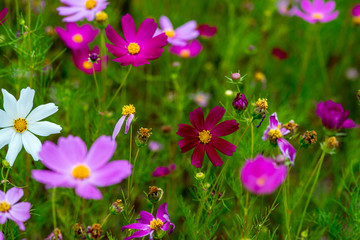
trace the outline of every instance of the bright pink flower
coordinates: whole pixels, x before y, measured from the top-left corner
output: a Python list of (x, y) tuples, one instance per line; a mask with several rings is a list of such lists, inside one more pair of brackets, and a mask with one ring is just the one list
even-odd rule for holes
[(314, 24), (318, 22), (329, 22), (337, 18), (339, 13), (338, 11), (333, 12), (335, 8), (336, 4), (335, 1), (329, 1), (325, 3), (324, 0), (313, 0), (313, 2), (310, 2), (310, 0), (302, 0), (301, 3), (301, 7), (303, 11), (299, 10), (297, 10), (296, 15), (299, 17), (312, 24)]
[(197, 168), (202, 167), (203, 160), (205, 152), (214, 166), (220, 166), (224, 163), (216, 150), (228, 156), (232, 156), (236, 150), (236, 146), (225, 140), (219, 137), (228, 135), (238, 130), (240, 125), (234, 120), (228, 120), (217, 124), (225, 114), (225, 110), (223, 107), (215, 106), (209, 113), (205, 121), (203, 112), (200, 107), (191, 112), (189, 116), (192, 126), (185, 124), (179, 124), (179, 128), (177, 134), (184, 138), (178, 142), (181, 149), (181, 154), (195, 148), (191, 158), (191, 163)]
[(7, 20), (5, 18), (8, 12), (8, 8), (5, 8), (1, 10), (0, 13), (0, 26)]
[(83, 48), (87, 48), (87, 45), (93, 41), (99, 32), (98, 28), (94, 30), (90, 24), (85, 24), (80, 27), (75, 23), (67, 23), (66, 25), (66, 29), (63, 29), (59, 27), (56, 27), (55, 30), (58, 34), (60, 38), (64, 41), (65, 45), (71, 49), (72, 50), (77, 50)]
[(199, 32), (200, 36), (207, 38), (210, 38), (214, 36), (217, 32), (217, 27), (215, 26), (211, 26), (207, 24), (202, 24), (198, 26), (197, 29)]
[(102, 136), (96, 140), (88, 152), (85, 144), (80, 137), (74, 137), (70, 135), (66, 138), (60, 137), (57, 145), (49, 141), (44, 143), (39, 154), (41, 161), (49, 170), (32, 170), (32, 177), (37, 181), (52, 187), (75, 188), (76, 194), (85, 199), (101, 199), (102, 195), (100, 191), (97, 187), (104, 187), (120, 183), (124, 179), (131, 175), (132, 170), (132, 166), (127, 160), (117, 160), (109, 162), (115, 151), (117, 143), (107, 136)]
[(136, 28), (135, 23), (131, 15), (127, 14), (121, 18), (121, 24), (125, 40), (109, 25), (105, 28), (106, 35), (112, 44), (105, 43), (110, 53), (117, 57), (117, 58), (112, 61), (119, 62), (123, 67), (130, 64), (134, 66), (140, 66), (145, 64), (149, 64), (148, 60), (153, 60), (158, 58), (162, 55), (164, 46), (167, 44), (167, 36), (163, 33), (153, 38), (157, 25), (153, 19), (145, 19), (136, 33)]
[[(101, 70), (102, 63), (101, 63), (104, 58), (101, 59), (96, 62), (98, 63), (93, 63), (89, 62), (89, 59), (90, 55), (94, 53), (99, 54), (100, 52), (99, 47), (97, 46), (96, 45), (92, 51), (87, 47), (79, 49), (80, 50), (73, 51), (73, 61), (76, 67), (83, 72), (87, 74), (92, 75), (93, 73), (93, 68), (92, 64), (94, 64), (95, 73), (96, 72), (100, 72)], [(108, 56), (105, 56), (105, 61), (108, 62)]]
[(354, 6), (352, 10), (352, 13), (353, 17), (360, 17), (360, 4), (358, 4)]
[(183, 58), (191, 58), (196, 56), (201, 52), (202, 48), (202, 46), (198, 40), (195, 40), (190, 43), (186, 43), (188, 44), (184, 46), (171, 46), (168, 51)]
[(60, 0), (60, 3), (61, 2), (67, 5), (67, 6), (58, 7), (57, 10), (60, 16), (68, 16), (61, 21), (65, 22), (75, 22), (83, 20), (85, 18), (89, 21), (93, 21), (95, 18), (95, 14), (99, 12), (104, 10), (109, 3), (105, 0)]
[[(13, 221), (18, 225), (20, 230), (25, 231), (25, 226), (23, 222), (27, 221), (30, 217), (30, 211), (31, 205), (29, 202), (25, 202), (17, 203), (24, 194), (23, 189), (14, 187), (10, 189), (5, 193), (0, 190), (0, 224), (5, 224), (8, 218)], [(1, 234), (0, 237), (1, 240)]]
[(287, 175), (287, 167), (284, 165), (277, 166), (275, 162), (270, 158), (266, 158), (261, 155), (257, 155), (254, 159), (250, 159), (246, 161), (242, 169), (240, 170), (241, 180), (242, 183), (247, 190), (253, 193), (258, 195), (269, 194), (273, 193), (284, 181)]
[(175, 171), (176, 167), (177, 166), (173, 163), (168, 166), (160, 166), (156, 168), (152, 174), (153, 177), (161, 177), (166, 176), (170, 174), (174, 171)]

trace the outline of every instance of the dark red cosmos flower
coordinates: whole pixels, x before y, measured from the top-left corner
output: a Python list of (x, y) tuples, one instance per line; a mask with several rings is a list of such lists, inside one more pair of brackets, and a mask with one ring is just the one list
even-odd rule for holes
[(203, 112), (200, 107), (189, 113), (189, 118), (192, 126), (185, 124), (179, 124), (179, 128), (177, 134), (184, 138), (178, 142), (181, 149), (181, 153), (184, 153), (194, 148), (195, 148), (192, 155), (191, 162), (196, 168), (202, 167), (203, 160), (205, 151), (206, 151), (207, 155), (214, 166), (221, 166), (223, 162), (216, 149), (227, 156), (231, 156), (236, 150), (236, 146), (219, 137), (228, 135), (238, 130), (240, 125), (234, 120), (228, 120), (217, 124), (221, 119), (225, 113), (225, 109), (223, 107), (215, 106), (209, 113), (205, 121)]
[(210, 38), (214, 36), (217, 32), (217, 27), (215, 26), (211, 26), (207, 24), (202, 24), (198, 26), (197, 29), (199, 32), (200, 36), (207, 38)]
[(283, 49), (279, 48), (273, 48), (272, 53), (273, 56), (281, 60), (283, 60), (287, 58), (288, 56), (288, 55)]
[(5, 8), (1, 10), (0, 13), (0, 25), (1, 25), (7, 20), (5, 18), (8, 12), (8, 8)]

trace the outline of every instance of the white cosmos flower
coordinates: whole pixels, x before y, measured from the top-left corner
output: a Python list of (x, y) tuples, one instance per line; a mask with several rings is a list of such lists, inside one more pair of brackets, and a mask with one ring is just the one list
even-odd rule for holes
[(6, 145), (9, 145), (6, 157), (6, 159), (9, 163), (12, 166), (23, 145), (27, 153), (31, 154), (35, 161), (39, 160), (38, 153), (40, 150), (42, 145), (40, 141), (34, 134), (41, 136), (47, 136), (51, 134), (60, 133), (62, 128), (58, 125), (47, 121), (39, 121), (53, 114), (58, 111), (58, 107), (54, 103), (50, 103), (38, 106), (32, 111), (35, 90), (31, 89), (29, 87), (21, 90), (20, 96), (18, 101), (8, 92), (4, 89), (2, 89), (4, 111), (0, 109), (0, 134), (0, 150)]

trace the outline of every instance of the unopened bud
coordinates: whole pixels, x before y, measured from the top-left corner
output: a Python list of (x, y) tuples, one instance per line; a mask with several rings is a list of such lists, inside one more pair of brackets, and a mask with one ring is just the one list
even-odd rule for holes
[(301, 135), (300, 142), (301, 146), (307, 148), (308, 146), (317, 142), (317, 133), (313, 130), (311, 131), (307, 131), (303, 134)]
[(113, 202), (109, 208), (110, 213), (114, 215), (116, 215), (124, 211), (124, 205), (121, 199), (116, 200), (114, 203)]
[(242, 111), (246, 109), (248, 105), (248, 102), (244, 94), (241, 94), (241, 97), (239, 92), (238, 94), (237, 92), (237, 95), (233, 101), (232, 104), (235, 110), (240, 111)]
[(295, 133), (297, 128), (298, 128), (298, 124), (295, 123), (294, 120), (292, 120), (287, 123), (282, 125), (282, 127), (288, 130), (293, 134)]
[(239, 80), (241, 78), (241, 74), (239, 73), (232, 73), (231, 78), (234, 80)]
[(85, 231), (82, 224), (80, 223), (76, 223), (73, 228), (74, 231), (74, 235), (75, 239), (83, 239), (87, 236), (85, 236)]
[(161, 131), (165, 134), (167, 134), (171, 132), (172, 131), (172, 127), (169, 125), (164, 125), (161, 127)]
[(195, 177), (197, 180), (201, 180), (205, 179), (205, 174), (202, 172), (198, 172), (200, 173), (197, 173)]
[(204, 184), (204, 187), (209, 188), (211, 187), (211, 184), (207, 182), (207, 183)]
[(11, 167), (9, 163), (10, 162), (8, 162), (4, 159), (2, 162), (3, 167), (8, 168), (10, 168)]
[(259, 118), (263, 118), (261, 117), (267, 113), (268, 105), (267, 99), (263, 98), (259, 98), (255, 104), (253, 105), (255, 105), (254, 114), (255, 114), (254, 117)]
[(101, 11), (95, 14), (96, 18), (96, 21), (99, 23), (103, 23), (108, 19), (108, 15), (103, 11)]
[(149, 186), (149, 189), (148, 198), (153, 204), (161, 201), (164, 191), (160, 188), (159, 188), (156, 186)]
[(47, 240), (63, 240), (63, 237), (60, 229), (59, 228), (55, 228), (53, 232), (46, 238), (44, 239)]
[(96, 62), (100, 60), (100, 58), (99, 54), (95, 53), (93, 53), (89, 54), (89, 56), (88, 61), (96, 64), (98, 63)]
[(283, 165), (286, 161), (286, 157), (282, 155), (277, 155), (275, 159), (276, 164), (279, 165)]
[(138, 147), (142, 147), (146, 144), (152, 133), (151, 132), (152, 128), (148, 129), (149, 128), (140, 128), (138, 132), (137, 131), (137, 136), (135, 140), (136, 143)]
[(333, 137), (328, 138), (327, 142), (327, 146), (332, 149), (337, 148), (339, 146), (339, 142), (337, 141), (336, 137), (333, 136)]

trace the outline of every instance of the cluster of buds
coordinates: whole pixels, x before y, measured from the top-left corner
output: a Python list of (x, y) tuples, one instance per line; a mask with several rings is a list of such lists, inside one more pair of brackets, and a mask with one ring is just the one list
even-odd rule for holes
[(87, 229), (87, 236), (91, 239), (92, 239), (96, 240), (101, 238), (103, 230), (102, 229), (101, 225), (97, 223), (95, 224), (91, 225), (93, 226), (88, 226)]
[(154, 204), (161, 201), (162, 198), (164, 193), (163, 189), (159, 188), (156, 186), (149, 186), (149, 192), (147, 196), (150, 202)]
[(122, 200), (120, 199), (116, 200), (114, 203), (113, 202), (109, 208), (110, 213), (114, 215), (117, 215), (124, 211), (124, 204)]
[[(232, 104), (235, 110), (239, 113), (247, 108), (248, 104), (248, 102), (244, 94), (239, 93), (237, 93), (237, 95), (233, 101)], [(241, 96), (239, 95), (241, 94)]]
[(151, 133), (152, 128), (148, 129), (149, 128), (140, 128), (137, 133), (137, 136), (135, 140), (137, 145), (139, 148), (144, 146), (148, 141), (148, 140), (150, 137), (152, 133), (152, 131)]
[(307, 131), (303, 134), (301, 136), (300, 141), (300, 145), (305, 148), (309, 147), (308, 146), (313, 144), (317, 142), (317, 133), (313, 130), (311, 131)]
[(296, 131), (298, 127), (298, 124), (295, 123), (294, 120), (292, 120), (287, 123), (282, 125), (282, 127), (290, 131), (291, 134), (295, 134)]
[(74, 234), (74, 238), (77, 239), (85, 239), (86, 237), (84, 228), (82, 224), (81, 223), (77, 223), (73, 226)]

